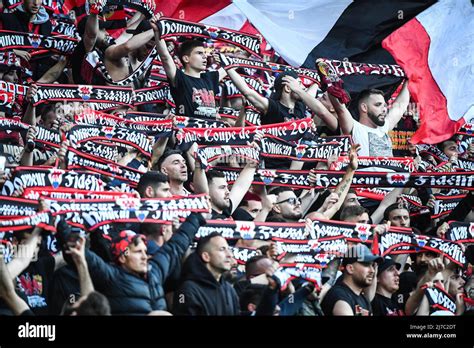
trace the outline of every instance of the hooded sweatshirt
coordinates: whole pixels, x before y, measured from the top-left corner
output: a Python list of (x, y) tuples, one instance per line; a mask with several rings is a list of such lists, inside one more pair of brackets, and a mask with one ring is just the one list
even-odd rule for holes
[(182, 277), (183, 281), (180, 286), (174, 297), (174, 315), (202, 315), (211, 316), (234, 315), (239, 315), (239, 300), (237, 294), (231, 284), (221, 278), (217, 281), (201, 259), (198, 254), (193, 253), (187, 259), (183, 267)]
[(47, 36), (50, 36), (52, 28), (50, 19), (48, 14), (46, 10), (43, 6), (40, 7), (38, 12), (35, 17), (31, 23), (29, 21), (29, 14), (26, 13), (22, 4), (17, 7), (15, 12), (11, 13), (2, 14), (1, 20), (3, 21), (2, 28), (6, 30), (10, 30), (19, 32), (34, 33)]

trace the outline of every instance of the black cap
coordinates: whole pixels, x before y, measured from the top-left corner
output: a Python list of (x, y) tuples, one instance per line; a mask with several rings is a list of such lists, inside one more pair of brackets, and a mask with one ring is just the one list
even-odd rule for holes
[(399, 269), (400, 271), (401, 265), (400, 263), (396, 263), (390, 256), (386, 256), (383, 260), (383, 262), (379, 264), (378, 269), (378, 273), (379, 275), (393, 265), (395, 265), (398, 271)]
[(344, 256), (342, 263), (343, 266), (353, 263), (357, 262), (362, 263), (369, 263), (376, 262), (380, 264), (383, 260), (383, 258), (377, 255), (374, 255), (368, 247), (363, 244), (358, 244), (353, 246), (349, 247)]

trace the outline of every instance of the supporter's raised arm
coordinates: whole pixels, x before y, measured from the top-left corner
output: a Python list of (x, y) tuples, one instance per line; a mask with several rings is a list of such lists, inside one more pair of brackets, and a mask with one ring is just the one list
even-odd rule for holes
[(240, 202), (248, 191), (253, 182), (255, 173), (258, 165), (258, 163), (254, 162), (249, 162), (242, 170), (239, 176), (233, 185), (229, 195), (229, 199), (231, 200), (232, 204), (232, 213), (238, 206)]
[(408, 79), (404, 83), (404, 84), (400, 93), (395, 100), (390, 110), (388, 111), (386, 120), (389, 124), (388, 130), (392, 130), (398, 123), (405, 112), (408, 106), (410, 98), (410, 94), (408, 88)]
[[(234, 84), (237, 88), (248, 101), (249, 102), (262, 113), (267, 113), (269, 105), (268, 99), (262, 96), (248, 86), (244, 79), (240, 75), (235, 69), (228, 69), (227, 74), (231, 79)], [(225, 57), (221, 55), (221, 60), (225, 61)]]
[(351, 114), (345, 105), (342, 103), (335, 97), (330, 94), (328, 94), (330, 100), (333, 105), (336, 112), (338, 116), (338, 122), (341, 129), (342, 134), (347, 135), (351, 135), (354, 124), (354, 120)]
[(105, 4), (106, 0), (89, 0), (89, 7), (92, 7), (98, 10), (96, 11), (91, 11), (86, 21), (84, 34), (82, 39), (84, 44), (85, 52), (91, 52), (94, 47), (95, 46), (99, 30), (99, 23), (98, 14), (102, 8)]
[(150, 261), (154, 263), (157, 267), (152, 267), (151, 271), (157, 273), (161, 273), (162, 280), (164, 281), (173, 270), (180, 264), (183, 257), (194, 239), (195, 234), (198, 232), (200, 226), (206, 225), (206, 221), (202, 214), (198, 213), (192, 213), (181, 225), (178, 230), (174, 233), (172, 238), (163, 245), (153, 257)]
[(327, 203), (326, 207), (323, 205), (322, 209), (311, 216), (312, 219), (316, 218), (329, 219), (333, 217), (343, 204), (351, 185), (354, 174), (358, 167), (358, 157), (357, 153), (360, 149), (360, 145), (355, 144), (351, 146), (349, 157), (350, 162), (343, 177), (341, 181), (337, 186), (332, 194), (326, 199)]
[(404, 189), (403, 187), (401, 188), (394, 188), (391, 192), (387, 194), (374, 212), (372, 213), (371, 217), (372, 223), (377, 224), (381, 222), (383, 218), (384, 211), (385, 211), (387, 207), (395, 203), (396, 203), (397, 199), (402, 193)]
[(116, 44), (121, 44), (129, 40), (133, 35), (133, 33), (128, 32), (130, 31), (134, 31), (140, 24), (145, 18), (145, 17), (141, 12), (137, 11), (127, 22), (126, 30), (116, 39)]
[(86, 241), (84, 237), (80, 236), (75, 244), (75, 245), (70, 246), (68, 251), (66, 249), (65, 253), (71, 256), (73, 260), (77, 270), (79, 279), (81, 296), (86, 296), (93, 292), (94, 289), (88, 268), (87, 262), (85, 256), (85, 247)]
[(155, 38), (157, 50), (164, 69), (169, 81), (172, 86), (175, 86), (175, 81), (177, 68), (173, 59), (173, 58), (169, 52), (165, 41), (161, 37), (157, 21), (160, 17), (155, 17), (149, 22), (153, 30)]
[(106, 59), (109, 59), (113, 61), (117, 61), (124, 57), (128, 57), (128, 54), (143, 46), (144, 45), (153, 38), (154, 34), (154, 30), (150, 29), (150, 30), (135, 35), (127, 41), (119, 45), (115, 45), (111, 46), (105, 51), (105, 55)]
[(20, 257), (14, 257), (12, 261), (8, 263), (7, 268), (12, 280), (16, 278), (24, 269), (26, 269), (33, 259), (35, 255), (37, 246), (40, 240), (40, 234), (43, 228), (35, 227), (32, 232), (21, 245), (22, 251), (24, 251)]
[(36, 94), (38, 89), (37, 85), (33, 83), (29, 86), (27, 94), (25, 99), (28, 103), (28, 105), (24, 114), (21, 121), (30, 125), (35, 126), (36, 124), (36, 108), (33, 104), (32, 99)]
[(11, 309), (14, 315), (19, 315), (30, 309), (26, 303), (16, 292), (14, 287), (13, 280), (15, 277), (11, 275), (9, 269), (5, 263), (4, 255), (1, 252), (0, 257), (0, 298), (2, 298), (10, 309)]
[(418, 283), (417, 288), (410, 296), (407, 301), (405, 305), (405, 313), (408, 315), (414, 315), (417, 311), (420, 305), (424, 295), (424, 288), (421, 287), (427, 283), (432, 282), (438, 272), (444, 270), (445, 266), (442, 258), (436, 258), (429, 261), (428, 266), (428, 270)]
[(32, 153), (35, 144), (34, 141), (36, 135), (36, 131), (37, 131), (35, 126), (31, 126), (28, 130), (26, 138), (26, 144), (25, 144), (22, 156), (20, 160), (20, 165), (23, 166), (32, 166), (33, 164), (33, 153)]
[(338, 125), (338, 121), (320, 101), (315, 98), (304, 89), (300, 81), (296, 79), (291, 76), (285, 76), (282, 80), (284, 85), (288, 86), (292, 92), (296, 93), (303, 102), (308, 107), (315, 113), (315, 117), (319, 117), (323, 120), (330, 130), (336, 131)]

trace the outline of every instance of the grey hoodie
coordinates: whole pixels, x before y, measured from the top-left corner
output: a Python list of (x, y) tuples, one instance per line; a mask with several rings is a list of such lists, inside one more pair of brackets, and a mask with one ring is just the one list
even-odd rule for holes
[[(35, 24), (42, 24), (48, 21), (49, 19), (49, 15), (46, 10), (43, 6), (41, 6), (32, 23)], [(26, 12), (23, 6), (23, 4), (22, 4), (17, 7), (17, 10), (25, 13)]]

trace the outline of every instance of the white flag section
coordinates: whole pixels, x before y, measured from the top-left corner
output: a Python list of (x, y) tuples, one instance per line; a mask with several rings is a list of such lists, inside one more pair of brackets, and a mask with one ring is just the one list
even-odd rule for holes
[(221, 27), (239, 31), (244, 25), (247, 20), (247, 18), (234, 4), (230, 4), (221, 10), (204, 19), (201, 21), (203, 24)]
[[(273, 47), (290, 65), (299, 66), (303, 64), (311, 50), (324, 39), (345, 9), (351, 4), (352, 0), (300, 0), (296, 1), (268, 0), (234, 0), (233, 4), (240, 10)], [(230, 27), (224, 23), (222, 27)], [(203, 22), (207, 24), (207, 19)]]
[(416, 17), (424, 28), (430, 39), (430, 43), (428, 59), (428, 64), (433, 77), (446, 99), (449, 118), (454, 121), (464, 118), (467, 122), (474, 122), (474, 7), (470, 0), (442, 0)]

